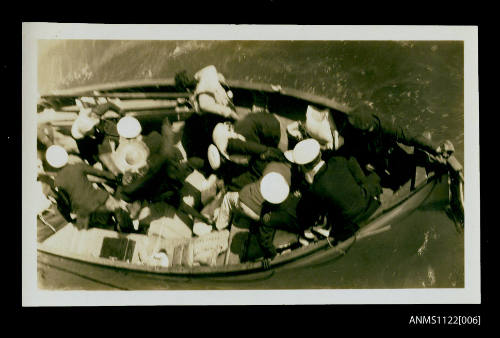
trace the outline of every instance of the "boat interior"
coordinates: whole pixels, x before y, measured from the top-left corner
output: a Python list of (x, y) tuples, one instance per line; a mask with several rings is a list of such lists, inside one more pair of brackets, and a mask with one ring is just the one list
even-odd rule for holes
[[(37, 229), (38, 249), (42, 252), (98, 264), (138, 270), (190, 273), (216, 271), (232, 271), (260, 258), (258, 255), (252, 256), (256, 243), (252, 234), (252, 221), (244, 217), (235, 216), (229, 227), (221, 231), (214, 231), (202, 236), (193, 235), (193, 221), (188, 220), (173, 207), (164, 201), (150, 205), (138, 231), (131, 233), (118, 232), (115, 226), (102, 221), (86, 230), (79, 230), (61, 210), (60, 201), (52, 196), (50, 206), (39, 213), (37, 219)], [(180, 140), (184, 121), (193, 112), (186, 95), (173, 95), (173, 87), (163, 86), (141, 87), (94, 91), (88, 96), (90, 100), (100, 97), (116, 100), (122, 109), (140, 120), (144, 134), (160, 130), (163, 119), (168, 116), (178, 141), (177, 146), (182, 147)], [(257, 110), (263, 110), (277, 114), (287, 124), (304, 119), (308, 105), (322, 106), (322, 102), (286, 94), (282, 92), (233, 87), (234, 103), (239, 111), (250, 113)], [(414, 174), (396, 189), (384, 188), (381, 198), (382, 205), (363, 225), (367, 224), (402, 202), (427, 182), (434, 174), (423, 167), (415, 167)], [(50, 117), (50, 122), (61, 134), (70, 135), (70, 127), (79, 109), (74, 99), (81, 99), (85, 94), (73, 94), (42, 97), (46, 105), (39, 109), (39, 114), (45, 114), (47, 106), (57, 112)], [(281, 260), (294, 256), (294, 252), (307, 252), (299, 243), (299, 235), (277, 229), (273, 239)], [(328, 108), (336, 121), (346, 117), (344, 113), (324, 104)], [(206, 207), (216, 207), (221, 198), (220, 192)], [(99, 188), (103, 188), (103, 183), (96, 180), (94, 184)], [(326, 243), (323, 237), (316, 242)]]

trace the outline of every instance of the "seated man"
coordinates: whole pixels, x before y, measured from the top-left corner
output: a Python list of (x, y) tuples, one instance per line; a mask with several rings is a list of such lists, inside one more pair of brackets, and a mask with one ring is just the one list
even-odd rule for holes
[[(229, 183), (230, 189), (237, 190), (241, 189), (245, 185), (254, 181), (260, 177), (264, 168), (269, 161), (285, 161), (283, 155), (283, 151), (287, 150), (288, 144), (288, 139), (285, 125), (276, 115), (267, 113), (255, 113), (247, 115), (233, 124), (229, 123), (220, 123), (214, 128), (213, 135), (213, 142), (225, 161), (246, 164), (248, 163), (248, 168), (245, 172), (232, 175), (231, 182)], [(219, 169), (221, 160), (214, 159), (218, 154), (209, 153), (210, 157), (208, 162), (215, 163), (212, 169)]]
[(320, 217), (326, 215), (330, 227), (334, 225), (330, 235), (339, 240), (344, 240), (358, 229), (358, 223), (366, 219), (373, 214), (380, 205), (379, 196), (383, 192), (379, 183), (380, 179), (375, 173), (365, 176), (356, 159), (352, 157), (348, 159), (344, 157), (333, 156), (326, 163), (321, 157), (320, 144), (314, 139), (307, 139), (298, 143), (293, 150), (287, 151), (285, 155), (289, 161), (298, 165), (308, 185), (303, 194), (297, 206), (297, 216), (300, 224), (306, 227), (312, 227)]
[(338, 150), (344, 143), (344, 139), (339, 133), (336, 125), (328, 109), (322, 109), (309, 105), (306, 111), (306, 118), (305, 122), (299, 121), (295, 121), (287, 126), (287, 132), (288, 134), (294, 142), (293, 146), (300, 141), (309, 138), (313, 138), (318, 141), (322, 150)]
[(61, 146), (52, 146), (47, 149), (45, 158), (48, 163), (56, 173), (54, 182), (55, 186), (61, 190), (68, 196), (72, 213), (76, 214), (76, 226), (80, 229), (84, 229), (88, 228), (91, 214), (106, 211), (115, 214), (122, 227), (130, 227), (132, 223), (125, 212), (127, 204), (111, 195), (111, 194), (104, 190), (94, 188), (87, 175), (97, 176), (113, 182), (117, 178), (111, 173), (97, 169), (83, 162), (68, 164), (68, 154)]
[(58, 145), (62, 147), (70, 154), (79, 154), (79, 152), (76, 141), (72, 137), (61, 132), (55, 127), (48, 122), (42, 123), (37, 123), (37, 149), (45, 151), (49, 147), (53, 145)]
[(212, 131), (216, 124), (223, 121), (238, 120), (241, 116), (237, 113), (234, 105), (231, 100), (232, 96), (232, 92), (223, 87), (226, 85), (225, 77), (212, 65), (203, 68), (193, 76), (188, 75), (186, 71), (179, 72), (175, 77), (176, 90), (193, 92), (193, 102), (197, 113), (193, 115), (186, 120), (186, 125), (182, 140), (183, 146), (187, 154), (188, 158), (195, 157), (204, 158), (206, 150), (206, 146), (211, 142), (211, 137)]
[(163, 136), (154, 131), (146, 136), (139, 135), (142, 129), (139, 122), (134, 117), (124, 117), (118, 123), (118, 131), (121, 137), (120, 145), (113, 155), (115, 164), (123, 175), (122, 185), (118, 189), (118, 196), (127, 201), (145, 201), (152, 202), (166, 199), (177, 207), (190, 215), (203, 218), (196, 210), (199, 206), (205, 203), (216, 194), (217, 183), (216, 176), (213, 175), (207, 179), (200, 173), (192, 168), (175, 149), (168, 138), (168, 120), (164, 121)]
[(437, 142), (420, 134), (415, 133), (411, 128), (405, 128), (397, 124), (397, 119), (376, 115), (370, 107), (364, 106), (357, 106), (349, 115), (347, 120), (339, 124), (339, 132), (344, 136), (345, 145), (340, 153), (344, 155), (355, 156), (362, 168), (372, 168), (380, 176), (382, 185), (391, 189), (396, 190), (411, 178), (414, 172), (415, 165), (427, 167), (430, 163), (422, 153), (415, 153), (416, 156), (411, 155), (397, 145), (397, 142), (412, 147), (423, 150), (439, 158), (447, 158), (454, 149), (451, 141)]
[[(270, 162), (265, 169), (262, 178), (245, 186), (238, 192), (230, 192), (226, 193), (221, 205), (216, 222), (216, 228), (220, 230), (228, 227), (234, 212), (236, 212), (255, 221), (261, 220), (261, 214), (265, 203), (269, 203), (273, 205), (278, 205), (284, 202), (287, 198), (289, 194), (291, 182), (291, 174), (289, 165), (281, 162)], [(276, 251), (273, 246), (271, 236), (258, 236), (259, 240), (266, 257), (271, 258), (276, 255)]]
[(115, 103), (108, 102), (91, 108), (82, 108), (72, 126), (71, 133), (77, 144), (81, 157), (92, 165), (98, 161), (102, 162), (107, 168), (115, 174), (118, 173), (111, 158), (112, 149), (117, 146), (119, 139), (116, 122), (101, 117), (109, 111), (113, 111), (120, 116), (124, 116), (122, 111)]
[(381, 184), (394, 190), (407, 181), (413, 173), (415, 164), (426, 166), (429, 161), (408, 155), (404, 150), (397, 146), (397, 142), (424, 150), (439, 157), (448, 157), (453, 150), (453, 145), (448, 140), (441, 144), (416, 133), (411, 130), (398, 125), (394, 119), (376, 115), (369, 106), (357, 106), (344, 118), (340, 118), (335, 122), (328, 110), (320, 110), (310, 105), (307, 110), (305, 123), (297, 122), (288, 126), (288, 133), (298, 141), (308, 138), (314, 138), (319, 142), (324, 153), (324, 158), (332, 155), (349, 157), (354, 155), (366, 172), (373, 170), (381, 177)]
[(170, 157), (170, 153), (164, 151), (163, 138), (159, 133), (154, 131), (146, 136), (141, 135), (142, 128), (139, 122), (135, 117), (127, 116), (119, 120), (117, 127), (118, 134), (120, 135), (120, 143), (117, 149), (112, 152), (112, 157), (113, 165), (117, 170), (117, 174), (122, 174), (122, 183), (118, 190), (118, 194), (125, 200), (129, 201), (149, 199), (150, 201), (163, 192), (173, 184), (172, 179), (167, 174), (167, 167), (169, 159), (174, 163), (175, 159)]

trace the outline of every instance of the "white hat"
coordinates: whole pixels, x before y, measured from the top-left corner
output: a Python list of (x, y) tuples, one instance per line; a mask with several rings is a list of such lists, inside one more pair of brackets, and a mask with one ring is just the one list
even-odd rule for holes
[(131, 138), (129, 139), (135, 138), (141, 134), (142, 128), (139, 121), (134, 117), (130, 116), (125, 116), (118, 121), (117, 126), (117, 130), (120, 136), (126, 138)]
[(208, 148), (207, 156), (210, 165), (213, 170), (217, 170), (220, 167), (221, 163), (220, 154), (217, 148), (214, 144), (210, 144)]
[(87, 111), (82, 111), (78, 116), (73, 123), (71, 131), (72, 136), (76, 139), (81, 139), (99, 123), (99, 119), (91, 118), (89, 115), (90, 109)]
[(56, 168), (60, 168), (67, 164), (68, 160), (68, 154), (64, 148), (60, 146), (56, 145), (51, 145), (47, 150), (45, 154), (46, 159), (49, 164), (53, 167)]
[(229, 124), (221, 122), (216, 125), (213, 131), (212, 135), (212, 139), (215, 145), (222, 154), (227, 158), (229, 158), (229, 157), (226, 152), (228, 141), (230, 137)]
[(310, 136), (314, 138), (323, 144), (333, 143), (333, 137), (331, 128), (329, 120), (329, 111), (328, 109), (321, 111), (309, 105), (307, 108), (306, 117), (306, 121), (305, 125), (306, 129)]
[(249, 155), (236, 154), (230, 155), (227, 153), (227, 149), (228, 143), (230, 138), (236, 138), (242, 140), (246, 140), (243, 136), (238, 134), (231, 130), (231, 124), (226, 122), (221, 122), (216, 125), (213, 131), (212, 136), (213, 141), (219, 152), (221, 154), (227, 159), (235, 163), (243, 165), (248, 165), (251, 156)]
[(312, 138), (307, 139), (297, 143), (293, 150), (289, 150), (284, 153), (285, 157), (291, 162), (301, 165), (307, 164), (315, 160), (320, 153), (320, 146), (317, 140)]
[(149, 149), (145, 143), (141, 141), (137, 140), (133, 140), (128, 142), (121, 142), (114, 154), (114, 160), (115, 164), (119, 170), (123, 173), (128, 172), (136, 172), (147, 165), (147, 161), (149, 154)]
[(265, 200), (271, 203), (275, 204), (279, 204), (283, 202), (288, 196), (290, 188), (285, 179), (282, 175), (276, 172), (270, 172), (263, 177), (260, 184), (260, 191)]

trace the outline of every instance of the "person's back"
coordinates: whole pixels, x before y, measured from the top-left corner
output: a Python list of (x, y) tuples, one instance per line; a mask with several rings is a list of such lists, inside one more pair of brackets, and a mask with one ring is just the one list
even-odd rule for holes
[(285, 157), (290, 161), (298, 165), (297, 169), (304, 174), (303, 179), (293, 185), (303, 191), (303, 196), (299, 203), (297, 213), (299, 221), (303, 227), (311, 227), (316, 223), (319, 217), (328, 214), (330, 219), (341, 227), (346, 224), (357, 223), (372, 214), (379, 205), (378, 197), (382, 191), (380, 184), (380, 178), (374, 173), (366, 176), (355, 157), (333, 156), (326, 161), (322, 159), (319, 142), (311, 138), (299, 142), (294, 149), (286, 152)]
[(321, 171), (315, 176), (314, 181), (310, 188), (310, 192), (315, 196), (321, 197), (321, 204), (330, 211), (346, 220), (353, 220), (363, 213), (373, 198), (361, 182), (355, 179), (347, 159), (343, 157), (332, 157), (324, 166), (323, 171)]
[(97, 189), (93, 187), (91, 182), (87, 178), (86, 174), (104, 176), (109, 179), (113, 179), (113, 175), (96, 169), (84, 163), (68, 164), (58, 172), (55, 179), (55, 185), (59, 188), (63, 189), (69, 196), (71, 203), (72, 211), (77, 214), (87, 215), (95, 210), (100, 206), (105, 203), (110, 194), (105, 191)]
[(274, 115), (269, 113), (260, 112), (256, 113), (248, 114), (243, 118), (234, 123), (234, 131), (239, 134), (243, 135), (247, 141), (256, 142), (271, 147), (277, 147), (280, 141), (281, 134), (280, 129), (280, 124), (278, 120)]

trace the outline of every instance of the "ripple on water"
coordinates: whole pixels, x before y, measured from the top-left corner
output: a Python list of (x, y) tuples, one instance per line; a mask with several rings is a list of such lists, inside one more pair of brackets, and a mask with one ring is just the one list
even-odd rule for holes
[(421, 282), (424, 287), (432, 287), (435, 285), (436, 281), (435, 273), (434, 269), (430, 266), (428, 266), (427, 269), (427, 275), (425, 281)]

